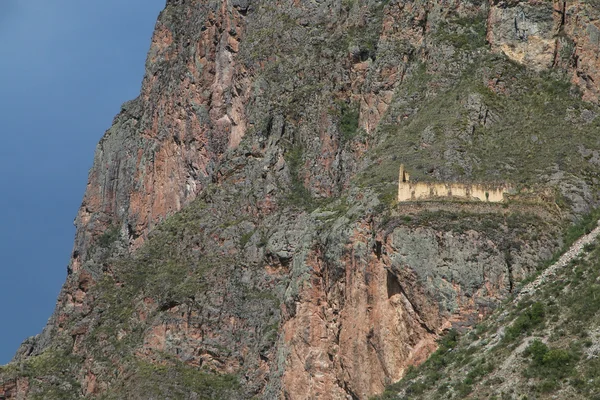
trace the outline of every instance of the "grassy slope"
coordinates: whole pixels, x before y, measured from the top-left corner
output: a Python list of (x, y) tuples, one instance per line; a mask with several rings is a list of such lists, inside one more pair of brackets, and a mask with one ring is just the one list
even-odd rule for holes
[[(369, 166), (356, 177), (358, 186), (375, 188), (388, 197), (395, 189), (399, 163), (406, 164), (412, 179), (493, 182), (509, 182), (519, 189), (545, 183), (550, 175), (559, 170), (592, 186), (599, 185), (595, 177), (600, 169), (589, 150), (597, 149), (600, 142), (597, 134), (600, 122), (598, 106), (582, 101), (578, 89), (571, 85), (568, 77), (558, 70), (541, 73), (531, 71), (509, 60), (505, 56), (491, 53), (485, 41), (484, 16), (476, 16), (470, 19), (458, 19), (442, 24), (434, 36), (432, 46), (440, 48), (452, 48), (449, 58), (439, 61), (439, 65), (413, 64), (409, 69), (405, 82), (397, 87), (390, 108), (378, 127), (374, 147), (368, 154)], [(481, 115), (477, 116), (479, 106)]]
[[(461, 337), (453, 330), (440, 340), (440, 347), (423, 365), (409, 370), (403, 380), (388, 387), (385, 393), (375, 399), (457, 399), (470, 398), (477, 399), (600, 398), (600, 362), (598, 356), (600, 352), (600, 285), (597, 280), (600, 275), (600, 243), (596, 242), (584, 248), (584, 254), (558, 273), (552, 281), (547, 283), (530, 296), (517, 303), (508, 301), (469, 333)], [(595, 224), (598, 213), (594, 213), (571, 228), (567, 236), (572, 242), (579, 235), (589, 232)]]

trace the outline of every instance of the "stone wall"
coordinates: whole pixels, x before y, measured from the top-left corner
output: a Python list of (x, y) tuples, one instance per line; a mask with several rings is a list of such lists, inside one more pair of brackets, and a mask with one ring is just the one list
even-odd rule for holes
[(416, 200), (431, 199), (442, 197), (455, 197), (492, 202), (502, 202), (504, 199), (504, 194), (508, 189), (503, 186), (489, 186), (477, 184), (443, 183), (421, 182), (404, 182), (400, 181), (398, 189), (398, 202), (412, 201)]
[(399, 167), (398, 202), (432, 199), (443, 197), (453, 197), (490, 202), (502, 202), (504, 199), (504, 193), (510, 189), (507, 186), (501, 185), (492, 185), (472, 184), (450, 183), (418, 182), (410, 182), (410, 177), (403, 164)]

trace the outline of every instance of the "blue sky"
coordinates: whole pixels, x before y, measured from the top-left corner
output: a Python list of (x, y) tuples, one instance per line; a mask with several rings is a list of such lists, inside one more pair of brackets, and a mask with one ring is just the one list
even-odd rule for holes
[(96, 144), (124, 102), (137, 96), (144, 70), (144, 63), (156, 19), (166, 0), (0, 0), (0, 255), (0, 365), (8, 362), (24, 339), (40, 332), (52, 312), (61, 286), (64, 281), (74, 236), (73, 221), (82, 199)]

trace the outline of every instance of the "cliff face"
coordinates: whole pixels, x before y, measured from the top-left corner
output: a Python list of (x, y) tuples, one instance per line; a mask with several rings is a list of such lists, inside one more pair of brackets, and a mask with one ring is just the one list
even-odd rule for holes
[(567, 70), (573, 83), (581, 88), (584, 99), (598, 103), (598, 83), (600, 64), (598, 46), (600, 42), (600, 26), (597, 19), (599, 5), (593, 1), (555, 1), (551, 2), (519, 1), (492, 1), (488, 21), (488, 38), (493, 50), (502, 52), (511, 59), (539, 71), (555, 68), (561, 68)]
[(242, 9), (224, 2), (198, 2), (190, 4), (172, 1), (168, 3), (156, 26), (149, 53), (140, 97), (123, 105), (122, 110), (98, 146), (85, 197), (76, 222), (78, 228), (72, 266), (75, 272), (80, 270), (88, 258), (86, 253), (94, 238), (104, 232), (111, 226), (116, 226), (132, 248), (138, 247), (148, 233), (161, 219), (179, 210), (205, 188), (212, 178), (219, 161), (227, 149), (237, 147), (246, 130), (244, 110), (248, 88), (244, 76), (244, 69), (236, 65), (237, 44), (243, 34)]
[[(23, 343), (12, 364), (0, 370), (0, 394), (8, 398), (77, 398), (81, 396), (112, 398), (208, 398), (365, 399), (402, 377), (408, 366), (421, 363), (437, 347), (436, 340), (446, 329), (470, 327), (486, 315), (560, 246), (564, 224), (597, 204), (599, 157), (596, 72), (597, 60), (592, 57), (597, 9), (589, 2), (556, 3), (530, 2), (329, 0), (325, 1), (171, 0), (160, 15), (152, 41), (140, 97), (125, 104), (98, 146), (85, 197), (76, 221), (77, 231), (69, 275), (49, 324), (41, 334)], [(506, 205), (452, 202), (395, 203), (399, 163), (406, 163), (413, 179), (507, 183), (518, 189)]]

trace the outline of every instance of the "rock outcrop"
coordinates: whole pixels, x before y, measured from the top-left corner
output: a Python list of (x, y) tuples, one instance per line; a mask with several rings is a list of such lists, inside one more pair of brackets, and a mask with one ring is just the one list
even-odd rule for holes
[(501, 51), (511, 59), (539, 71), (561, 68), (570, 72), (572, 82), (581, 88), (585, 99), (597, 102), (600, 94), (597, 83), (600, 76), (600, 63), (599, 54), (600, 36), (599, 11), (598, 4), (592, 1), (554, 1), (550, 2), (530, 1), (492, 1), (488, 22), (488, 40), (494, 50)]

